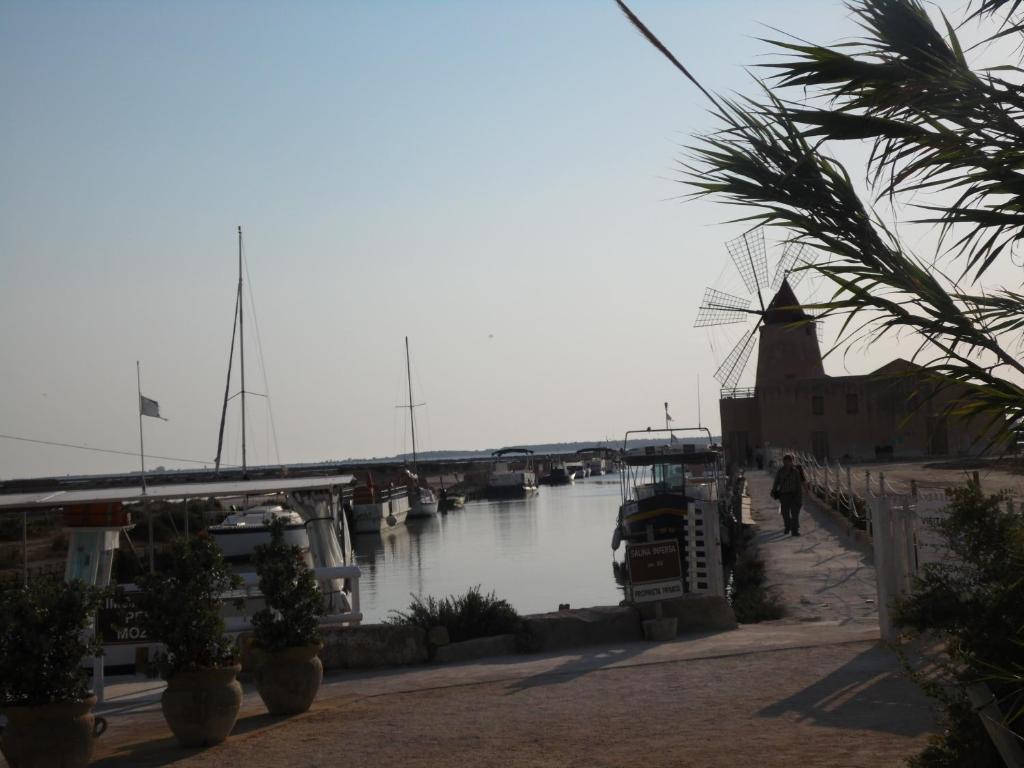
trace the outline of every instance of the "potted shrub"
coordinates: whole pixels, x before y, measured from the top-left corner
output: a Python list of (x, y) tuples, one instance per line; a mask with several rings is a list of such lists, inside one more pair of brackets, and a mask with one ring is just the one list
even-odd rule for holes
[(36, 579), (27, 586), (0, 591), (0, 709), (9, 722), (0, 740), (0, 749), (11, 767), (34, 766), (57, 766), (75, 768), (87, 765), (92, 755), (94, 739), (106, 730), (106, 720), (90, 713), (96, 699), (88, 687), (86, 671), (82, 666), (83, 659), (102, 651), (98, 641), (84, 638), (84, 634), (107, 592), (77, 581), (69, 583), (48, 579)]
[(168, 559), (162, 558), (157, 572), (140, 576), (138, 607), (143, 614), (142, 625), (149, 639), (163, 644), (165, 650), (155, 658), (155, 667), (168, 683), (161, 700), (163, 714), (172, 732), (183, 746), (208, 746), (222, 742), (234, 726), (242, 700), (242, 688), (236, 677), (241, 668), (236, 661), (236, 644), (226, 633), (222, 616), (223, 594), (239, 586), (240, 580), (228, 571), (219, 548), (209, 537), (199, 536), (173, 541)]
[(258, 546), (255, 551), (255, 565), (259, 578), (259, 588), (265, 600), (265, 607), (253, 615), (252, 651), (255, 664), (254, 675), (258, 691), (270, 713), (276, 715), (298, 714), (309, 709), (321, 684), (324, 668), (318, 654), (322, 647), (318, 620), (326, 611), (312, 570), (305, 563), (301, 548), (284, 543), (284, 522), (278, 519), (271, 525), (271, 543)]

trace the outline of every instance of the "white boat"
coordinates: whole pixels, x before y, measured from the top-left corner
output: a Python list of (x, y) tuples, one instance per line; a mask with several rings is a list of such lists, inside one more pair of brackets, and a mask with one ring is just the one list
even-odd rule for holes
[(587, 462), (587, 466), (588, 474), (592, 476), (603, 476), (606, 472), (604, 459), (600, 458), (593, 458)]
[(410, 490), (411, 498), (408, 516), (413, 518), (418, 517), (428, 517), (434, 515), (438, 512), (439, 505), (437, 497), (431, 489), (423, 487), (418, 487)]
[[(496, 459), (485, 490), (485, 496), (490, 499), (524, 498), (538, 491), (537, 480), (532, 464), (532, 451), (524, 448), (507, 448), (496, 451), (492, 454)], [(511, 454), (520, 454), (527, 457), (524, 467), (517, 467), (508, 462), (500, 459)]]
[(307, 553), (309, 549), (309, 540), (303, 518), (297, 512), (275, 505), (254, 507), (228, 515), (221, 523), (209, 527), (208, 531), (220, 548), (225, 558), (232, 561), (250, 559), (253, 555), (257, 545), (270, 543), (270, 524), (279, 518), (285, 521), (284, 536), (286, 544), (297, 546)]
[(414, 405), (411, 381), (411, 369), (409, 355), (409, 341), (406, 335), (405, 345), (407, 368), (407, 379), (409, 400), (408, 407), (409, 411), (413, 458), (413, 471), (410, 475), (411, 485), (409, 489), (410, 502), (408, 517), (427, 517), (438, 514), (438, 499), (430, 488), (420, 486), (416, 444), (415, 419), (414, 409), (418, 406)]
[(406, 519), (410, 511), (410, 502), (407, 489), (401, 486), (387, 489), (382, 489), (369, 485), (356, 486), (353, 498), (353, 527), (356, 533), (379, 533), (384, 530), (405, 524)]

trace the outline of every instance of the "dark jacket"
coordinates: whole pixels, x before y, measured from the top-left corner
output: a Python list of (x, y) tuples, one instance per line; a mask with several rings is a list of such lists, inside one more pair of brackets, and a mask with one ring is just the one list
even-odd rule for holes
[(778, 495), (801, 496), (802, 492), (803, 473), (801, 468), (796, 465), (789, 467), (783, 465), (776, 473), (772, 488), (772, 496)]

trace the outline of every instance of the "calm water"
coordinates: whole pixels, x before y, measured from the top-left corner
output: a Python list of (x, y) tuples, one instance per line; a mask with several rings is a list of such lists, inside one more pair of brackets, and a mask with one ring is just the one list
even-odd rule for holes
[(411, 594), (441, 596), (461, 593), (478, 584), (485, 593), (493, 590), (523, 614), (557, 610), (559, 603), (570, 603), (574, 608), (618, 604), (624, 595), (614, 580), (610, 542), (620, 500), (619, 475), (588, 478), (568, 486), (544, 487), (532, 498), (514, 501), (469, 501), (464, 508), (424, 519), (409, 519), (406, 524), (377, 535), (359, 534), (354, 539), (357, 561), (363, 573), (360, 583), (361, 608), (366, 622), (379, 622), (393, 609), (407, 609)]

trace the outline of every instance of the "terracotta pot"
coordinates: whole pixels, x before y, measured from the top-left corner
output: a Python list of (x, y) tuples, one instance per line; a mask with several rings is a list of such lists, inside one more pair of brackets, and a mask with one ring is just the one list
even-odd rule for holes
[(215, 745), (225, 740), (236, 722), (242, 701), (242, 688), (236, 677), (242, 666), (236, 664), (228, 667), (180, 672), (167, 680), (167, 687), (161, 698), (162, 711), (169, 727), (182, 745), (191, 747)]
[(308, 646), (288, 648), (271, 654), (255, 647), (256, 667), (254, 673), (257, 689), (270, 714), (277, 715), (289, 715), (302, 713), (309, 709), (317, 694), (323, 677), (323, 665), (317, 654), (323, 647), (321, 643)]
[(10, 768), (83, 768), (88, 765), (93, 752), (94, 740), (106, 730), (107, 724), (105, 718), (92, 716), (91, 709), (97, 701), (94, 696), (79, 702), (61, 702), (45, 705), (10, 707), (3, 711), (9, 721), (0, 739), (0, 748)]

